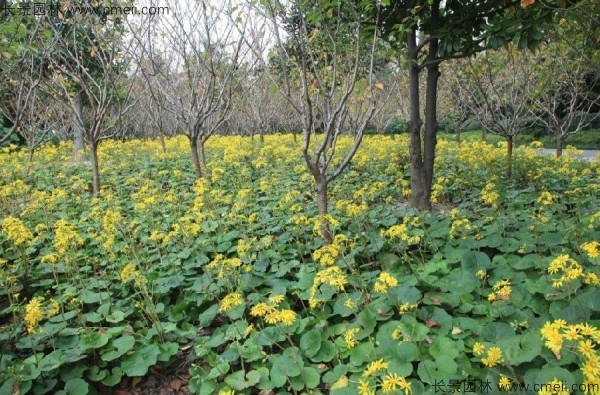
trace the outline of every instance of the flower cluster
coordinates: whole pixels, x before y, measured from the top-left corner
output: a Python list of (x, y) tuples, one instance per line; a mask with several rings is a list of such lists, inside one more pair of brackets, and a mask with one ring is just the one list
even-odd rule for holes
[(233, 308), (238, 306), (243, 305), (244, 302), (242, 294), (238, 292), (234, 292), (227, 295), (222, 299), (220, 303), (219, 312), (224, 313), (222, 312), (227, 312)]
[(59, 313), (60, 309), (59, 303), (55, 299), (50, 299), (47, 305), (44, 308), (43, 304), (45, 300), (43, 296), (39, 296), (31, 299), (25, 307), (25, 314), (24, 319), (27, 331), (30, 335), (36, 333), (38, 326), (42, 319), (52, 317)]
[(488, 296), (488, 301), (503, 300), (509, 300), (512, 290), (512, 288), (509, 280), (498, 280), (493, 286), (494, 292), (491, 292)]
[(214, 273), (217, 273), (217, 278), (222, 279), (236, 272), (238, 268), (242, 266), (242, 261), (238, 258), (232, 258), (226, 259), (222, 254), (218, 254), (211, 263), (206, 266), (208, 270)]
[(364, 371), (362, 375), (365, 379), (360, 380), (358, 390), (359, 395), (374, 395), (376, 390), (377, 385), (374, 385), (373, 380), (367, 379), (372, 376), (378, 376), (380, 386), (383, 393), (390, 393), (401, 390), (406, 395), (412, 393), (412, 384), (405, 378), (393, 373), (382, 374), (389, 369), (389, 363), (384, 361), (383, 358), (370, 363)]
[(498, 209), (499, 199), (500, 196), (494, 183), (490, 181), (484, 187), (481, 191), (481, 198), (484, 203), (493, 208)]
[[(502, 350), (496, 346), (490, 347), (486, 352), (486, 348), (482, 343), (476, 342), (473, 347), (473, 352), (476, 356), (480, 356), (482, 364), (488, 367), (493, 367), (499, 364), (504, 362), (503, 357)], [(482, 356), (486, 353), (485, 357)]]
[(388, 290), (390, 288), (398, 285), (398, 281), (392, 275), (387, 272), (383, 272), (379, 274), (379, 275), (375, 283), (374, 288), (376, 292), (382, 293), (386, 293)]
[(322, 270), (320, 270), (314, 278), (310, 293), (309, 304), (311, 308), (316, 308), (321, 301), (317, 297), (317, 292), (322, 284), (328, 285), (334, 288), (338, 291), (344, 291), (344, 286), (348, 283), (347, 275), (343, 273), (341, 268), (337, 266), (332, 266)]
[(570, 345), (570, 349), (576, 352), (583, 360), (581, 366), (581, 370), (585, 379), (585, 383), (600, 383), (600, 356), (598, 353), (597, 348), (600, 343), (600, 330), (586, 323), (569, 325), (563, 320), (559, 319), (552, 322), (548, 322), (541, 328), (541, 335), (546, 345), (553, 353), (557, 359), (561, 359), (562, 350), (566, 344)]
[(29, 246), (32, 242), (34, 237), (32, 233), (23, 223), (20, 219), (8, 216), (10, 217), (5, 217), (2, 223), (2, 230), (6, 232), (7, 236), (7, 239), (17, 246)]
[(419, 229), (412, 229), (419, 225), (419, 217), (414, 217), (406, 216), (403, 220), (403, 224), (395, 225), (386, 230), (381, 230), (381, 235), (391, 241), (396, 241), (400, 240), (409, 245), (415, 245), (419, 243), (422, 239), (423, 231)]
[(281, 323), (287, 325), (292, 325), (296, 319), (297, 315), (292, 309), (279, 309), (279, 306), (284, 299), (284, 295), (274, 295), (269, 298), (267, 302), (260, 302), (251, 308), (250, 315), (254, 317), (261, 317), (269, 324), (275, 325)]
[(313, 259), (318, 262), (322, 266), (333, 266), (340, 253), (339, 247), (335, 243), (330, 245), (325, 245), (314, 251), (312, 255)]
[(560, 255), (551, 262), (547, 270), (549, 274), (561, 274), (561, 277), (553, 279), (553, 288), (561, 288), (566, 283), (568, 283), (583, 277), (584, 273), (583, 267), (578, 262), (566, 255)]
[(84, 244), (84, 240), (79, 234), (75, 225), (65, 220), (62, 219), (57, 221), (54, 226), (55, 240), (53, 246), (59, 255), (64, 256), (69, 251), (71, 251)]

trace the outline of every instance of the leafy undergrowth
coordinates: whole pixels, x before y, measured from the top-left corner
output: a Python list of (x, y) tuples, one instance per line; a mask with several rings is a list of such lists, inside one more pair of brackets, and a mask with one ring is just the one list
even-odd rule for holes
[(311, 394), (434, 393), (470, 383), (490, 385), (491, 394), (499, 391), (498, 385), (534, 385), (560, 381), (567, 385), (599, 382), (599, 263), (600, 215), (598, 163), (578, 162), (568, 151), (563, 161), (535, 155), (534, 149), (516, 149), (511, 180), (504, 179), (505, 150), (477, 142), (462, 144), (439, 142), (434, 192), (435, 206), (449, 209), (420, 214), (405, 208), (410, 191), (407, 140), (401, 137), (367, 137), (351, 165), (331, 189), (331, 216), (327, 218), (335, 233), (335, 244), (324, 247), (319, 237), (312, 180), (291, 136), (267, 136), (265, 144), (238, 137), (214, 137), (207, 146), (209, 171), (204, 179), (195, 182), (184, 139), (170, 139), (164, 154), (156, 142), (105, 142), (100, 149), (103, 190), (97, 198), (91, 198), (88, 167), (72, 163), (70, 145), (45, 146), (28, 169), (25, 152), (0, 153), (0, 271), (0, 349), (0, 392), (76, 394), (117, 391), (158, 375), (170, 380), (179, 375), (175, 385), (193, 393), (306, 393)]

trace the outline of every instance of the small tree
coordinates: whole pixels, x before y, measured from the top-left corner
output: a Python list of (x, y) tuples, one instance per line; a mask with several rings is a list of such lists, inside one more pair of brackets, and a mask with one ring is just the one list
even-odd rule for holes
[[(322, 219), (319, 228), (325, 244), (332, 243), (332, 237), (326, 217), (328, 213), (328, 187), (344, 170), (351, 161), (361, 142), (366, 128), (376, 111), (377, 92), (374, 65), (377, 48), (377, 29), (368, 30), (368, 39), (364, 39), (367, 25), (360, 5), (339, 0), (327, 3), (300, 0), (292, 1), (286, 8), (277, 0), (263, 2), (263, 8), (251, 10), (256, 14), (263, 15), (274, 39), (270, 66), (264, 60), (262, 64), (269, 73), (269, 78), (282, 96), (290, 105), (300, 121), (303, 136), (302, 155), (308, 168), (314, 179), (318, 211)], [(338, 152), (336, 148), (338, 139), (348, 132), (353, 138), (353, 143), (347, 152)], [(258, 56), (265, 50), (254, 42), (250, 45)], [(357, 85), (362, 85), (367, 93), (361, 96)], [(252, 37), (263, 36), (258, 32), (253, 32)], [(296, 81), (300, 89), (294, 89)], [(352, 119), (353, 128), (349, 127)]]
[[(135, 44), (133, 40), (125, 42), (124, 37), (124, 26), (118, 16), (89, 13), (66, 15), (63, 19), (47, 19), (55, 33), (57, 49), (51, 58), (56, 75), (55, 79), (61, 88), (79, 125), (84, 126), (84, 137), (90, 149), (90, 157), (93, 177), (92, 182), (92, 191), (95, 196), (100, 190), (100, 179), (98, 155), (98, 148), (102, 140), (115, 137), (118, 131), (117, 126), (122, 116), (135, 103), (132, 96), (135, 78), (130, 78), (129, 73), (135, 74), (136, 65), (131, 62)], [(85, 96), (90, 116), (85, 120), (81, 109), (81, 99), (80, 94)]]
[(144, 45), (144, 52), (149, 62), (153, 64), (154, 80), (159, 83), (151, 91), (158, 105), (165, 108), (175, 116), (182, 132), (189, 140), (192, 162), (196, 176), (200, 179), (206, 172), (205, 143), (229, 118), (233, 105), (233, 94), (239, 85), (240, 63), (244, 58), (242, 38), (233, 34), (235, 30), (227, 17), (233, 7), (228, 3), (213, 3), (207, 0), (195, 2), (173, 2), (170, 18), (163, 23), (147, 25), (161, 35), (165, 48), (160, 53), (162, 57), (155, 56), (159, 53), (151, 48), (151, 40), (147, 40), (140, 34), (136, 34), (136, 40)]
[(599, 114), (600, 97), (596, 90), (600, 83), (598, 74), (588, 68), (581, 54), (570, 50), (561, 42), (550, 43), (545, 49), (543, 56), (538, 56), (536, 66), (541, 80), (535, 92), (532, 96), (535, 105), (532, 109), (532, 113), (554, 136), (556, 140), (556, 157), (561, 157), (565, 140), (570, 136), (588, 127)]
[(529, 54), (510, 49), (505, 51), (493, 53), (484, 52), (473, 60), (464, 61), (457, 65), (462, 71), (462, 78), (458, 79), (460, 86), (453, 87), (458, 90), (457, 96), (461, 101), (477, 119), (482, 127), (487, 131), (504, 137), (507, 143), (507, 163), (506, 174), (509, 179), (512, 175), (512, 157), (515, 138), (528, 124), (528, 116), (531, 105), (529, 98), (537, 81), (532, 58)]

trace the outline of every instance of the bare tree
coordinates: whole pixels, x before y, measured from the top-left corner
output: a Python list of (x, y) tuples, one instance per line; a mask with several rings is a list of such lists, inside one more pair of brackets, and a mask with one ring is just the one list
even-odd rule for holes
[[(54, 31), (59, 49), (52, 58), (56, 81), (61, 88), (79, 125), (84, 126), (84, 137), (90, 149), (90, 157), (93, 177), (92, 182), (92, 191), (95, 196), (100, 190), (100, 180), (98, 156), (98, 147), (102, 140), (115, 137), (119, 131), (118, 125), (123, 114), (128, 111), (135, 102), (132, 93), (135, 79), (129, 77), (136, 72), (136, 66), (132, 61), (135, 44), (133, 40), (127, 41), (123, 39), (123, 25), (119, 19), (90, 13), (80, 13), (66, 16), (58, 20), (49, 19), (50, 25)], [(90, 116), (84, 119), (79, 93), (85, 97)], [(75, 85), (80, 92), (75, 92)]]
[(507, 144), (507, 163), (506, 174), (508, 178), (512, 177), (512, 157), (515, 139), (518, 133), (531, 122), (527, 119), (531, 104), (529, 98), (536, 82), (536, 76), (530, 55), (510, 49), (501, 52), (493, 53), (484, 52), (474, 59), (460, 61), (458, 72), (464, 73), (458, 83), (456, 95), (475, 117), (486, 131), (505, 137)]
[[(205, 143), (230, 117), (233, 106), (234, 92), (239, 86), (240, 63), (244, 58), (242, 38), (236, 35), (236, 31), (227, 16), (231, 11), (232, 5), (227, 2), (220, 3), (204, 0), (196, 2), (177, 2), (172, 5), (170, 18), (161, 24), (141, 24), (154, 31), (143, 30), (135, 35), (137, 41), (143, 44), (143, 54), (151, 65), (151, 73), (144, 74), (152, 88), (151, 93), (157, 107), (164, 108), (175, 116), (183, 134), (187, 136), (190, 144), (192, 162), (197, 177), (202, 177), (206, 172)], [(164, 48), (157, 48), (151, 37), (157, 34), (161, 36)]]
[(600, 98), (595, 90), (599, 83), (597, 74), (585, 67), (586, 63), (582, 56), (577, 60), (570, 58), (563, 48), (564, 44), (560, 42), (551, 44), (546, 49), (547, 53), (543, 56), (538, 56), (537, 65), (541, 80), (533, 96), (535, 105), (531, 112), (556, 138), (556, 156), (561, 158), (564, 143), (568, 136), (572, 135), (586, 128), (600, 115), (597, 111), (600, 104)]
[[(378, 41), (375, 29), (369, 39), (365, 39), (363, 13), (359, 6), (351, 2), (335, 1), (323, 9), (305, 9), (306, 2), (292, 1), (286, 6), (276, 0), (262, 2), (263, 8), (251, 8), (252, 17), (262, 16), (270, 31), (269, 37), (273, 37), (272, 65), (263, 60), (262, 66), (269, 71), (269, 78), (300, 119), (303, 137), (302, 154), (315, 182), (318, 211), (321, 216), (320, 231), (325, 244), (333, 242), (326, 217), (328, 213), (328, 187), (344, 170), (355, 154), (362, 140), (365, 129), (376, 112), (376, 83), (374, 69), (374, 61)], [(353, 136), (353, 143), (347, 152), (337, 152), (336, 143), (345, 132)], [(265, 48), (255, 41), (250, 45), (259, 59), (264, 59)], [(358, 81), (364, 84), (366, 94), (359, 96), (357, 86)], [(266, 36), (263, 31), (250, 33), (253, 38)], [(352, 100), (364, 101), (367, 105), (360, 105)], [(281, 27), (286, 23), (286, 31)], [(352, 118), (352, 131), (349, 123)]]

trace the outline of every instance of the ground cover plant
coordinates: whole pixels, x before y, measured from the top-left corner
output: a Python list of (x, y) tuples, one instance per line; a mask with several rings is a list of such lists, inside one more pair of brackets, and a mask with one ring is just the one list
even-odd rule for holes
[[(410, 181), (407, 136), (367, 136), (345, 172), (332, 185), (328, 218), (318, 217), (312, 178), (291, 135), (267, 135), (262, 142), (248, 138), (216, 136), (206, 143), (208, 170), (198, 181), (183, 138), (167, 139), (165, 153), (158, 141), (105, 142), (99, 149), (103, 184), (99, 195), (92, 197), (89, 166), (72, 161), (72, 144), (42, 145), (33, 163), (27, 163), (27, 151), (7, 147), (0, 156), (0, 393), (71, 394), (110, 393), (131, 377), (146, 377), (157, 370), (168, 378), (180, 376), (189, 392), (203, 394), (320, 394), (438, 393), (471, 383), (490, 386), (489, 393), (513, 392), (548, 393), (540, 384), (590, 385), (588, 393), (600, 393), (599, 321), (600, 207), (599, 161), (579, 161), (570, 149), (562, 159), (536, 155), (537, 143), (514, 150), (512, 179), (505, 179), (506, 149), (481, 142), (438, 142), (432, 213), (409, 209)], [(318, 225), (326, 219), (333, 233), (333, 243), (324, 246)], [(352, 144), (352, 138), (339, 138), (340, 152)]]

